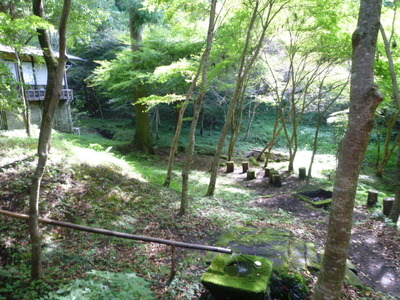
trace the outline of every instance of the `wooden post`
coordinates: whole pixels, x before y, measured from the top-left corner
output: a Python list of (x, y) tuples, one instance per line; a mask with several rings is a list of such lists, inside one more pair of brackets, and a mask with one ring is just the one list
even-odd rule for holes
[(227, 168), (226, 172), (229, 173), (235, 172), (234, 171), (234, 161), (228, 161), (227, 164)]
[(269, 181), (270, 184), (274, 184), (274, 182), (273, 179), (274, 181), (273, 175), (275, 175), (279, 174), (279, 172), (275, 170), (272, 169), (270, 172)]
[(243, 173), (246, 173), (248, 171), (249, 167), (249, 162), (242, 162), (242, 167)]
[(247, 173), (247, 180), (251, 180), (256, 179), (255, 170), (248, 170)]
[(388, 197), (383, 200), (383, 213), (385, 216), (389, 216), (390, 213), (393, 205), (393, 203), (395, 199), (396, 198), (390, 197)]
[(275, 187), (282, 187), (282, 178), (280, 174), (273, 174), (273, 178), (272, 183)]
[(271, 171), (272, 170), (274, 169), (269, 168), (265, 168), (265, 172), (264, 177), (268, 177), (269, 179)]
[(299, 167), (299, 179), (301, 180), (305, 180), (307, 176), (306, 175), (306, 169), (305, 167), (301, 167), (300, 169)]
[(367, 206), (370, 207), (374, 206), (377, 203), (378, 199), (378, 191), (374, 190), (370, 190), (369, 192), (368, 190)]
[(173, 278), (174, 279), (176, 272), (176, 247), (177, 246), (173, 245), (171, 247), (171, 271), (169, 277), (169, 282), (172, 282)]

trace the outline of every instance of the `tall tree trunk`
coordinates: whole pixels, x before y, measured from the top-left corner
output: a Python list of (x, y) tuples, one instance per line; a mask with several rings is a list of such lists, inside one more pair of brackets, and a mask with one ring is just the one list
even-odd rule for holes
[(231, 161), (234, 153), (234, 149), (236, 144), (237, 139), (239, 136), (241, 131), (242, 121), (243, 109), (245, 97), (244, 95), (245, 93), (246, 87), (243, 87), (243, 91), (240, 97), (241, 100), (239, 102), (235, 109), (234, 117), (233, 117), (231, 129), (231, 136), (228, 148), (228, 161)]
[[(149, 154), (153, 154), (155, 153), (153, 145), (150, 121), (149, 113), (146, 105), (141, 103), (136, 103), (140, 98), (148, 96), (145, 87), (137, 87), (134, 92), (134, 96), (135, 124), (135, 133), (133, 143), (135, 147), (139, 150)], [(138, 15), (139, 6), (133, 5), (129, 12), (129, 23), (131, 43), (131, 47), (132, 51), (140, 51), (140, 47), (142, 40), (142, 29), (141, 20), (138, 20), (134, 17)]]
[[(44, 109), (38, 144), (38, 163), (32, 179), (32, 183), (30, 192), (29, 211), (29, 219), (28, 223), (32, 246), (32, 259), (31, 277), (33, 281), (42, 278), (43, 274), (42, 267), (41, 240), (41, 236), (38, 219), (39, 213), (39, 203), (41, 182), (46, 166), (51, 139), (51, 133), (54, 116), (56, 110), (60, 99), (63, 78), (67, 59), (66, 54), (66, 30), (71, 4), (71, 0), (64, 0), (64, 4), (59, 27), (59, 55), (58, 59), (54, 56), (49, 37), (48, 32), (42, 29), (38, 29), (38, 34), (39, 42), (43, 52), (48, 72), (47, 86), (44, 104)], [(43, 17), (44, 15), (43, 0), (33, 0), (33, 12), (36, 16)]]
[[(211, 175), (207, 195), (210, 196), (214, 194), (216, 184), (219, 161), (222, 150), (225, 144), (225, 140), (229, 130), (236, 105), (240, 99), (240, 95), (242, 94), (242, 90), (250, 71), (259, 55), (261, 49), (263, 45), (266, 31), (270, 23), (279, 11), (286, 5), (287, 1), (281, 4), (281, 5), (275, 12), (271, 12), (276, 1), (272, 0), (268, 1), (259, 11), (260, 1), (256, 0), (252, 15), (246, 35), (246, 40), (242, 55), (241, 62), (236, 83), (236, 88), (229, 107), (225, 122), (211, 167)], [(255, 46), (251, 47), (253, 52), (249, 53), (252, 34), (257, 18), (261, 16), (265, 8), (267, 11), (267, 19), (264, 20), (260, 35), (257, 38)]]
[(191, 167), (193, 157), (195, 142), (196, 130), (200, 112), (202, 108), (202, 104), (207, 88), (207, 83), (209, 63), (209, 59), (213, 42), (215, 26), (216, 4), (218, 0), (212, 0), (211, 5), (208, 31), (207, 38), (207, 42), (206, 49), (204, 53), (203, 69), (201, 85), (200, 86), (200, 93), (197, 98), (195, 103), (194, 112), (190, 129), (189, 144), (186, 155), (185, 164), (182, 171), (182, 189), (181, 204), (180, 208), (179, 215), (183, 215), (187, 212), (189, 204), (188, 197), (188, 187), (190, 167)]
[(174, 162), (175, 157), (182, 128), (184, 114), (192, 96), (195, 88), (196, 88), (197, 82), (203, 68), (204, 61), (206, 49), (200, 61), (200, 65), (199, 66), (196, 74), (193, 80), (185, 97), (185, 101), (179, 111), (177, 123), (173, 140), (171, 146), (168, 163), (167, 175), (163, 187), (169, 187), (171, 180), (172, 173)]
[(375, 110), (382, 100), (382, 95), (374, 84), (374, 63), (377, 37), (379, 29), (382, 0), (361, 0), (357, 28), (353, 34), (352, 39), (353, 50), (352, 59), (350, 101), (350, 107), (348, 129), (340, 146), (339, 158), (333, 193), (333, 201), (329, 219), (327, 240), (321, 268), (314, 294), (312, 299), (339, 299), (344, 276), (350, 241), (352, 224), (352, 218), (358, 177), (373, 126)]
[(244, 139), (246, 141), (248, 141), (250, 134), (251, 129), (253, 124), (257, 109), (260, 106), (261, 102), (256, 102), (258, 103), (254, 103), (253, 108), (249, 108), (249, 120), (248, 125)]
[(160, 118), (159, 110), (160, 109), (156, 108), (155, 113), (155, 128), (156, 134), (155, 132), (156, 141), (160, 140), (159, 139), (159, 128), (161, 123)]
[[(186, 95), (184, 103), (179, 111), (177, 123), (175, 132), (170, 151), (168, 163), (168, 168), (166, 178), (163, 186), (167, 187), (170, 185), (175, 156), (177, 151), (178, 145), (179, 140), (182, 128), (184, 114), (190, 101), (194, 91), (197, 85), (197, 82), (202, 72), (204, 77), (205, 62), (208, 62), (211, 49), (212, 46), (213, 32), (208, 31), (206, 49), (205, 49), (201, 58), (197, 72), (192, 82)], [(209, 30), (212, 22), (214, 31), (214, 24), (215, 20), (211, 20), (211, 15), (213, 7), (213, 1), (210, 13)], [(180, 201), (184, 203), (187, 201), (184, 199)], [(181, 202), (181, 207), (183, 206)], [(193, 125), (193, 118), (192, 123)]]
[(397, 152), (397, 184), (396, 191), (395, 200), (393, 203), (393, 204), (389, 217), (396, 225), (398, 221), (400, 213), (400, 183), (399, 185), (400, 179), (400, 147), (398, 147)]
[(19, 86), (20, 94), (23, 104), (23, 118), (26, 132), (28, 137), (32, 136), (31, 135), (31, 131), (30, 114), (29, 102), (26, 97), (25, 88), (25, 83), (22, 66), (22, 62), (19, 53), (17, 49), (15, 49), (15, 53), (17, 60), (18, 73), (19, 81)]
[(204, 127), (205, 113), (204, 104), (201, 110), (200, 123), (201, 124), (200, 127), (200, 136), (203, 136), (204, 134)]
[(322, 92), (325, 88), (325, 77), (319, 84), (318, 100), (317, 105), (317, 123), (316, 130), (314, 136), (313, 147), (312, 154), (308, 170), (307, 178), (312, 178), (312, 169), (314, 161), (318, 148), (318, 143), (319, 133), (322, 123), (324, 116), (330, 108), (337, 100), (342, 94), (344, 90), (348, 83), (349, 77), (347, 80), (342, 86), (342, 87), (330, 101), (321, 112), (321, 103), (323, 99), (327, 96), (327, 94), (334, 90), (336, 88), (329, 89), (323, 93)]
[[(133, 143), (135, 148), (146, 153), (151, 154), (155, 153), (153, 145), (151, 128), (150, 123), (150, 117), (145, 104), (141, 103), (134, 103), (135, 117), (135, 130), (134, 141)], [(135, 90), (134, 95), (136, 101), (141, 98), (148, 96), (144, 88), (145, 87), (140, 87)]]
[[(395, 99), (397, 104), (398, 111), (400, 111), (400, 92), (398, 86), (397, 77), (391, 52), (390, 47), (390, 41), (388, 41), (384, 30), (382, 26), (380, 27), (381, 34), (384, 42), (385, 48), (386, 53), (388, 58), (391, 76)], [(399, 145), (397, 156), (397, 173), (398, 179), (396, 195), (389, 217), (394, 223), (397, 223), (400, 213), (400, 147)], [(395, 9), (395, 14), (393, 20), (392, 28), (393, 28), (396, 14), (396, 10)], [(394, 31), (392, 30), (392, 36)], [(397, 137), (396, 140), (397, 142)], [(396, 5), (395, 8), (396, 9)]]

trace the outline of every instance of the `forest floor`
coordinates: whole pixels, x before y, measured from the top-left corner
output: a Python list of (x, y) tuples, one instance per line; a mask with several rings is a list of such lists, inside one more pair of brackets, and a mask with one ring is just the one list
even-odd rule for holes
[[(190, 188), (190, 212), (181, 218), (176, 215), (179, 207), (179, 167), (184, 159), (183, 152), (178, 155), (171, 188), (162, 188), (168, 151), (159, 149), (156, 156), (150, 157), (136, 153), (123, 156), (109, 152), (110, 146), (106, 140), (94, 140), (65, 135), (55, 135), (49, 164), (43, 180), (40, 210), (43, 217), (94, 227), (185, 242), (210, 245), (216, 244), (221, 232), (241, 226), (285, 228), (292, 231), (295, 236), (315, 243), (321, 251), (326, 234), (328, 211), (310, 207), (295, 195), (298, 191), (321, 188), (332, 189), (332, 181), (317, 179), (327, 170), (334, 170), (335, 160), (330, 156), (318, 156), (315, 167), (316, 178), (308, 182), (298, 180), (297, 175), (284, 173), (286, 162), (273, 164), (285, 176), (282, 188), (271, 187), (264, 176), (261, 166), (250, 166), (257, 170), (257, 180), (248, 181), (237, 162), (236, 172), (227, 174), (223, 165), (220, 169), (215, 197), (204, 197), (212, 156), (197, 154), (194, 159)], [(93, 278), (93, 270), (107, 270), (113, 276), (133, 272), (148, 282), (156, 299), (197, 299), (204, 291), (199, 279), (208, 267), (205, 251), (177, 249), (178, 260), (175, 278), (170, 281), (171, 250), (168, 246), (152, 243), (145, 243), (119, 239), (50, 226), (43, 226), (45, 281), (39, 292), (36, 287), (29, 284), (29, 240), (26, 223), (0, 215), (0, 283), (0, 299), (37, 299), (36, 292), (46, 299), (54, 299), (67, 293), (89, 291), (99, 279), (97, 275)], [(354, 225), (350, 253), (352, 262), (356, 265), (360, 279), (372, 289), (359, 290), (350, 286), (345, 286), (343, 299), (400, 299), (400, 268), (399, 263), (400, 233), (379, 214), (375, 208), (369, 210), (358, 200), (354, 213)], [(0, 136), (0, 209), (27, 214), (31, 174), (35, 165), (34, 157), (36, 141), (32, 139)], [(315, 282), (315, 277), (309, 276), (311, 289)], [(391, 294), (391, 298), (376, 291)]]
[[(357, 205), (354, 210), (352, 235), (350, 249), (350, 259), (357, 268), (359, 278), (366, 285), (371, 287), (375, 290), (390, 294), (400, 299), (400, 232), (395, 228), (385, 223), (383, 219), (374, 217), (365, 205)], [(270, 212), (281, 210), (288, 212), (296, 221), (287, 223), (285, 229), (292, 231), (294, 235), (312, 242), (314, 242), (321, 251), (326, 239), (329, 211), (322, 208), (317, 208), (295, 196), (293, 191), (297, 191), (308, 184), (298, 180), (297, 175), (286, 176), (284, 187), (277, 188), (267, 183), (268, 179), (262, 177), (264, 172), (260, 171), (256, 180), (246, 180), (244, 173), (231, 173), (227, 175), (249, 189), (256, 190), (260, 196), (248, 203)], [(309, 185), (306, 190), (311, 190)]]
[[(301, 181), (296, 174), (283, 171), (288, 162), (269, 163), (269, 167), (280, 171), (284, 179), (282, 187), (278, 188), (268, 183), (268, 178), (264, 178), (264, 170), (259, 166), (253, 166), (257, 171), (256, 180), (247, 180), (241, 166), (236, 164), (234, 173), (226, 173), (226, 166), (220, 168), (220, 176), (238, 183), (247, 189), (255, 191), (259, 196), (249, 201), (247, 205), (266, 210), (266, 214), (281, 211), (287, 212), (293, 218), (292, 222), (285, 223), (285, 229), (292, 231), (295, 236), (306, 240), (315, 243), (319, 251), (323, 250), (327, 233), (327, 227), (329, 215), (329, 211), (323, 208), (317, 208), (297, 197), (295, 193), (304, 190), (320, 189), (321, 185), (318, 181)], [(357, 274), (363, 284), (372, 288), (400, 299), (400, 231), (386, 222), (382, 214), (371, 211), (364, 205), (356, 205), (353, 214), (353, 225), (349, 256), (350, 259), (357, 269)], [(324, 176), (318, 171), (334, 168), (336, 162), (333, 155), (317, 155), (314, 167), (318, 176)], [(200, 155), (194, 158), (194, 165), (204, 170), (211, 164), (209, 157)], [(306, 156), (302, 158), (301, 153), (297, 160), (305, 163), (310, 159)], [(259, 222), (258, 226), (263, 226), (263, 222)], [(346, 291), (350, 294), (354, 292), (350, 290)]]

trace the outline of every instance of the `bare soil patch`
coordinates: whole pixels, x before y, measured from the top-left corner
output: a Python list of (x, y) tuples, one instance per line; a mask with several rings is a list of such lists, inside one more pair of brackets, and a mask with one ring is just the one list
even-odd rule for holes
[[(400, 299), (400, 234), (399, 230), (389, 225), (379, 218), (374, 218), (364, 205), (355, 207), (353, 218), (354, 222), (349, 257), (358, 269), (358, 275), (364, 284), (371, 287), (375, 290), (389, 294)], [(263, 177), (263, 171), (259, 171), (256, 180), (249, 181), (245, 179), (245, 175), (239, 171), (227, 175), (249, 189), (254, 190), (261, 196), (248, 204), (271, 210), (282, 210), (290, 213), (293, 218), (299, 221), (284, 226), (296, 234), (313, 242), (322, 250), (326, 237), (329, 211), (321, 208), (316, 208), (298, 198), (294, 193), (305, 188), (312, 189), (312, 181), (308, 187), (305, 182), (298, 180), (297, 175), (283, 174), (285, 178), (283, 188), (274, 187), (268, 183), (268, 179)]]

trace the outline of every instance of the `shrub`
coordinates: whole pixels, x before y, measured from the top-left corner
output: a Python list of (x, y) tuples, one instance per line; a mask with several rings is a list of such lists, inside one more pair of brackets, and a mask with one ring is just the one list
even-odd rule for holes
[(89, 275), (87, 279), (77, 279), (69, 283), (62, 286), (59, 290), (50, 293), (42, 299), (61, 299), (65, 300), (92, 299), (94, 300), (103, 299), (147, 300), (154, 299), (153, 293), (149, 288), (148, 282), (144, 279), (139, 277), (134, 273), (114, 273), (106, 271), (98, 271), (95, 270), (88, 272)]

